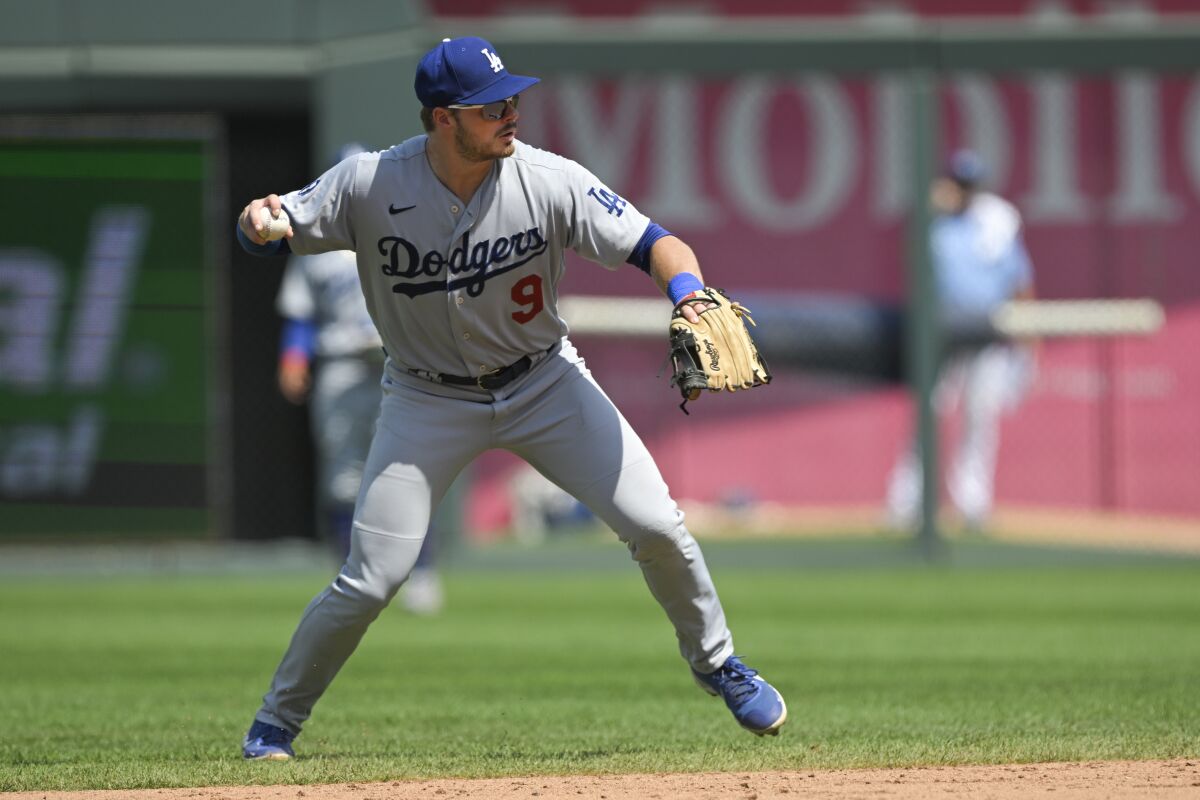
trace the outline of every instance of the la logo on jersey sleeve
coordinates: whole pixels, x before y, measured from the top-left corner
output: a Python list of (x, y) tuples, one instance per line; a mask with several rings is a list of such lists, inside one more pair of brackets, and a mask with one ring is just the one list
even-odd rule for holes
[(594, 199), (612, 215), (619, 217), (623, 214), (628, 202), (618, 195), (604, 188), (591, 187), (587, 194)]

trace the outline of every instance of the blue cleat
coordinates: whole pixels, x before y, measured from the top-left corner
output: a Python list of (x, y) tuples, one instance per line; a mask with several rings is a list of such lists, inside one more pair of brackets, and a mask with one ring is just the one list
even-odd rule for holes
[(737, 656), (730, 656), (722, 667), (710, 674), (703, 674), (693, 670), (693, 676), (700, 687), (713, 696), (721, 696), (739, 724), (757, 735), (777, 735), (787, 718), (787, 709), (783, 698), (778, 691), (758, 675), (757, 671), (744, 665)]
[(243, 743), (243, 758), (254, 760), (288, 760), (295, 755), (291, 745), (296, 735), (286, 730), (261, 721), (255, 720), (249, 730)]

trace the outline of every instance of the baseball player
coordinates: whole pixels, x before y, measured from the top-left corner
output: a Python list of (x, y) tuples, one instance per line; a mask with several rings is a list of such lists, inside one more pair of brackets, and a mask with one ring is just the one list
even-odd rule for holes
[[(1032, 265), (1021, 236), (1021, 218), (1014, 205), (981, 187), (987, 168), (977, 153), (965, 149), (954, 154), (945, 171), (931, 186), (931, 202), (936, 215), (930, 233), (935, 280), (943, 318), (985, 317), (1008, 300), (1034, 298)], [(970, 531), (980, 531), (987, 523), (994, 501), (994, 481), (1002, 413), (1016, 408), (1030, 383), (1035, 363), (1033, 342), (997, 343), (957, 353), (942, 367), (934, 397), (938, 415), (946, 415), (961, 405), (964, 424), (947, 480), (950, 498)], [(891, 475), (887, 498), (889, 523), (894, 527), (911, 527), (919, 521), (922, 478), (920, 451), (916, 443), (901, 455)]]
[[(627, 262), (646, 272), (694, 322), (698, 313), (687, 303), (704, 286), (692, 251), (577, 163), (517, 141), (520, 95), (539, 80), (509, 73), (495, 48), (482, 38), (446, 39), (423, 57), (416, 71), (415, 88), (426, 133), (384, 151), (347, 158), (299, 191), (253, 199), (238, 217), (238, 238), (253, 253), (354, 251), (367, 306), (386, 350), (382, 410), (355, 507), (349, 559), (333, 582), (313, 600), (304, 614), (242, 746), (249, 759), (290, 759), (293, 739), (370, 624), (406, 579), (421, 547), (431, 512), (462, 467), (488, 448), (505, 448), (521, 457), (588, 506), (627, 546), (676, 631), (680, 650), (701, 688), (724, 699), (738, 723), (757, 734), (776, 734), (787, 718), (783, 696), (739, 659), (704, 558), (646, 447), (591, 376), (558, 314), (557, 286), (563, 274), (567, 248), (612, 270)], [(261, 208), (290, 216), (285, 239), (267, 242)]]
[[(381, 400), (380, 380), (383, 367), (382, 342), (368, 313), (360, 286), (355, 256), (352, 251), (342, 250), (306, 256), (292, 255), (287, 262), (275, 306), (284, 319), (278, 370), (279, 388), (286, 399), (296, 405), (311, 402), (311, 424), (318, 457), (319, 503), (340, 564), (349, 554), (353, 511)], [(433, 537), (428, 535), (401, 598), (405, 608), (414, 613), (429, 614), (440, 610), (444, 597), (433, 556)], [(340, 149), (334, 163), (366, 150), (359, 144), (349, 144)]]

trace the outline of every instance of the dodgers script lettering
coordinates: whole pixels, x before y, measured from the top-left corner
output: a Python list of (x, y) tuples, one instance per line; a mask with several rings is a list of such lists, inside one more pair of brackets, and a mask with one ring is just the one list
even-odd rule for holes
[[(378, 252), (389, 260), (379, 266), (385, 276), (407, 279), (392, 285), (395, 293), (413, 297), (437, 291), (453, 291), (464, 287), (470, 297), (477, 297), (483, 292), (486, 281), (517, 268), (545, 252), (548, 244), (539, 227), (535, 227), (493, 240), (485, 239), (472, 244), (469, 232), (463, 235), (458, 246), (451, 251), (448, 257), (435, 249), (421, 254), (413, 243), (402, 237), (390, 236), (381, 238), (378, 243)], [(440, 280), (420, 281), (421, 276)]]

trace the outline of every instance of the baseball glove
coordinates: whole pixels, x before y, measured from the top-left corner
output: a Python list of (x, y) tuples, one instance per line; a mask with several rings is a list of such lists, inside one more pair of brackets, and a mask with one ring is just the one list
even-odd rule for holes
[[(675, 306), (669, 328), (670, 356), (674, 372), (670, 384), (678, 387), (683, 398), (680, 408), (687, 414), (686, 403), (696, 400), (704, 389), (714, 391), (748, 389), (769, 383), (772, 375), (751, 338), (745, 323), (755, 324), (748, 309), (730, 298), (720, 289), (706, 287)], [(682, 305), (702, 300), (715, 304), (714, 308), (699, 310), (699, 323), (690, 323), (682, 313)]]

